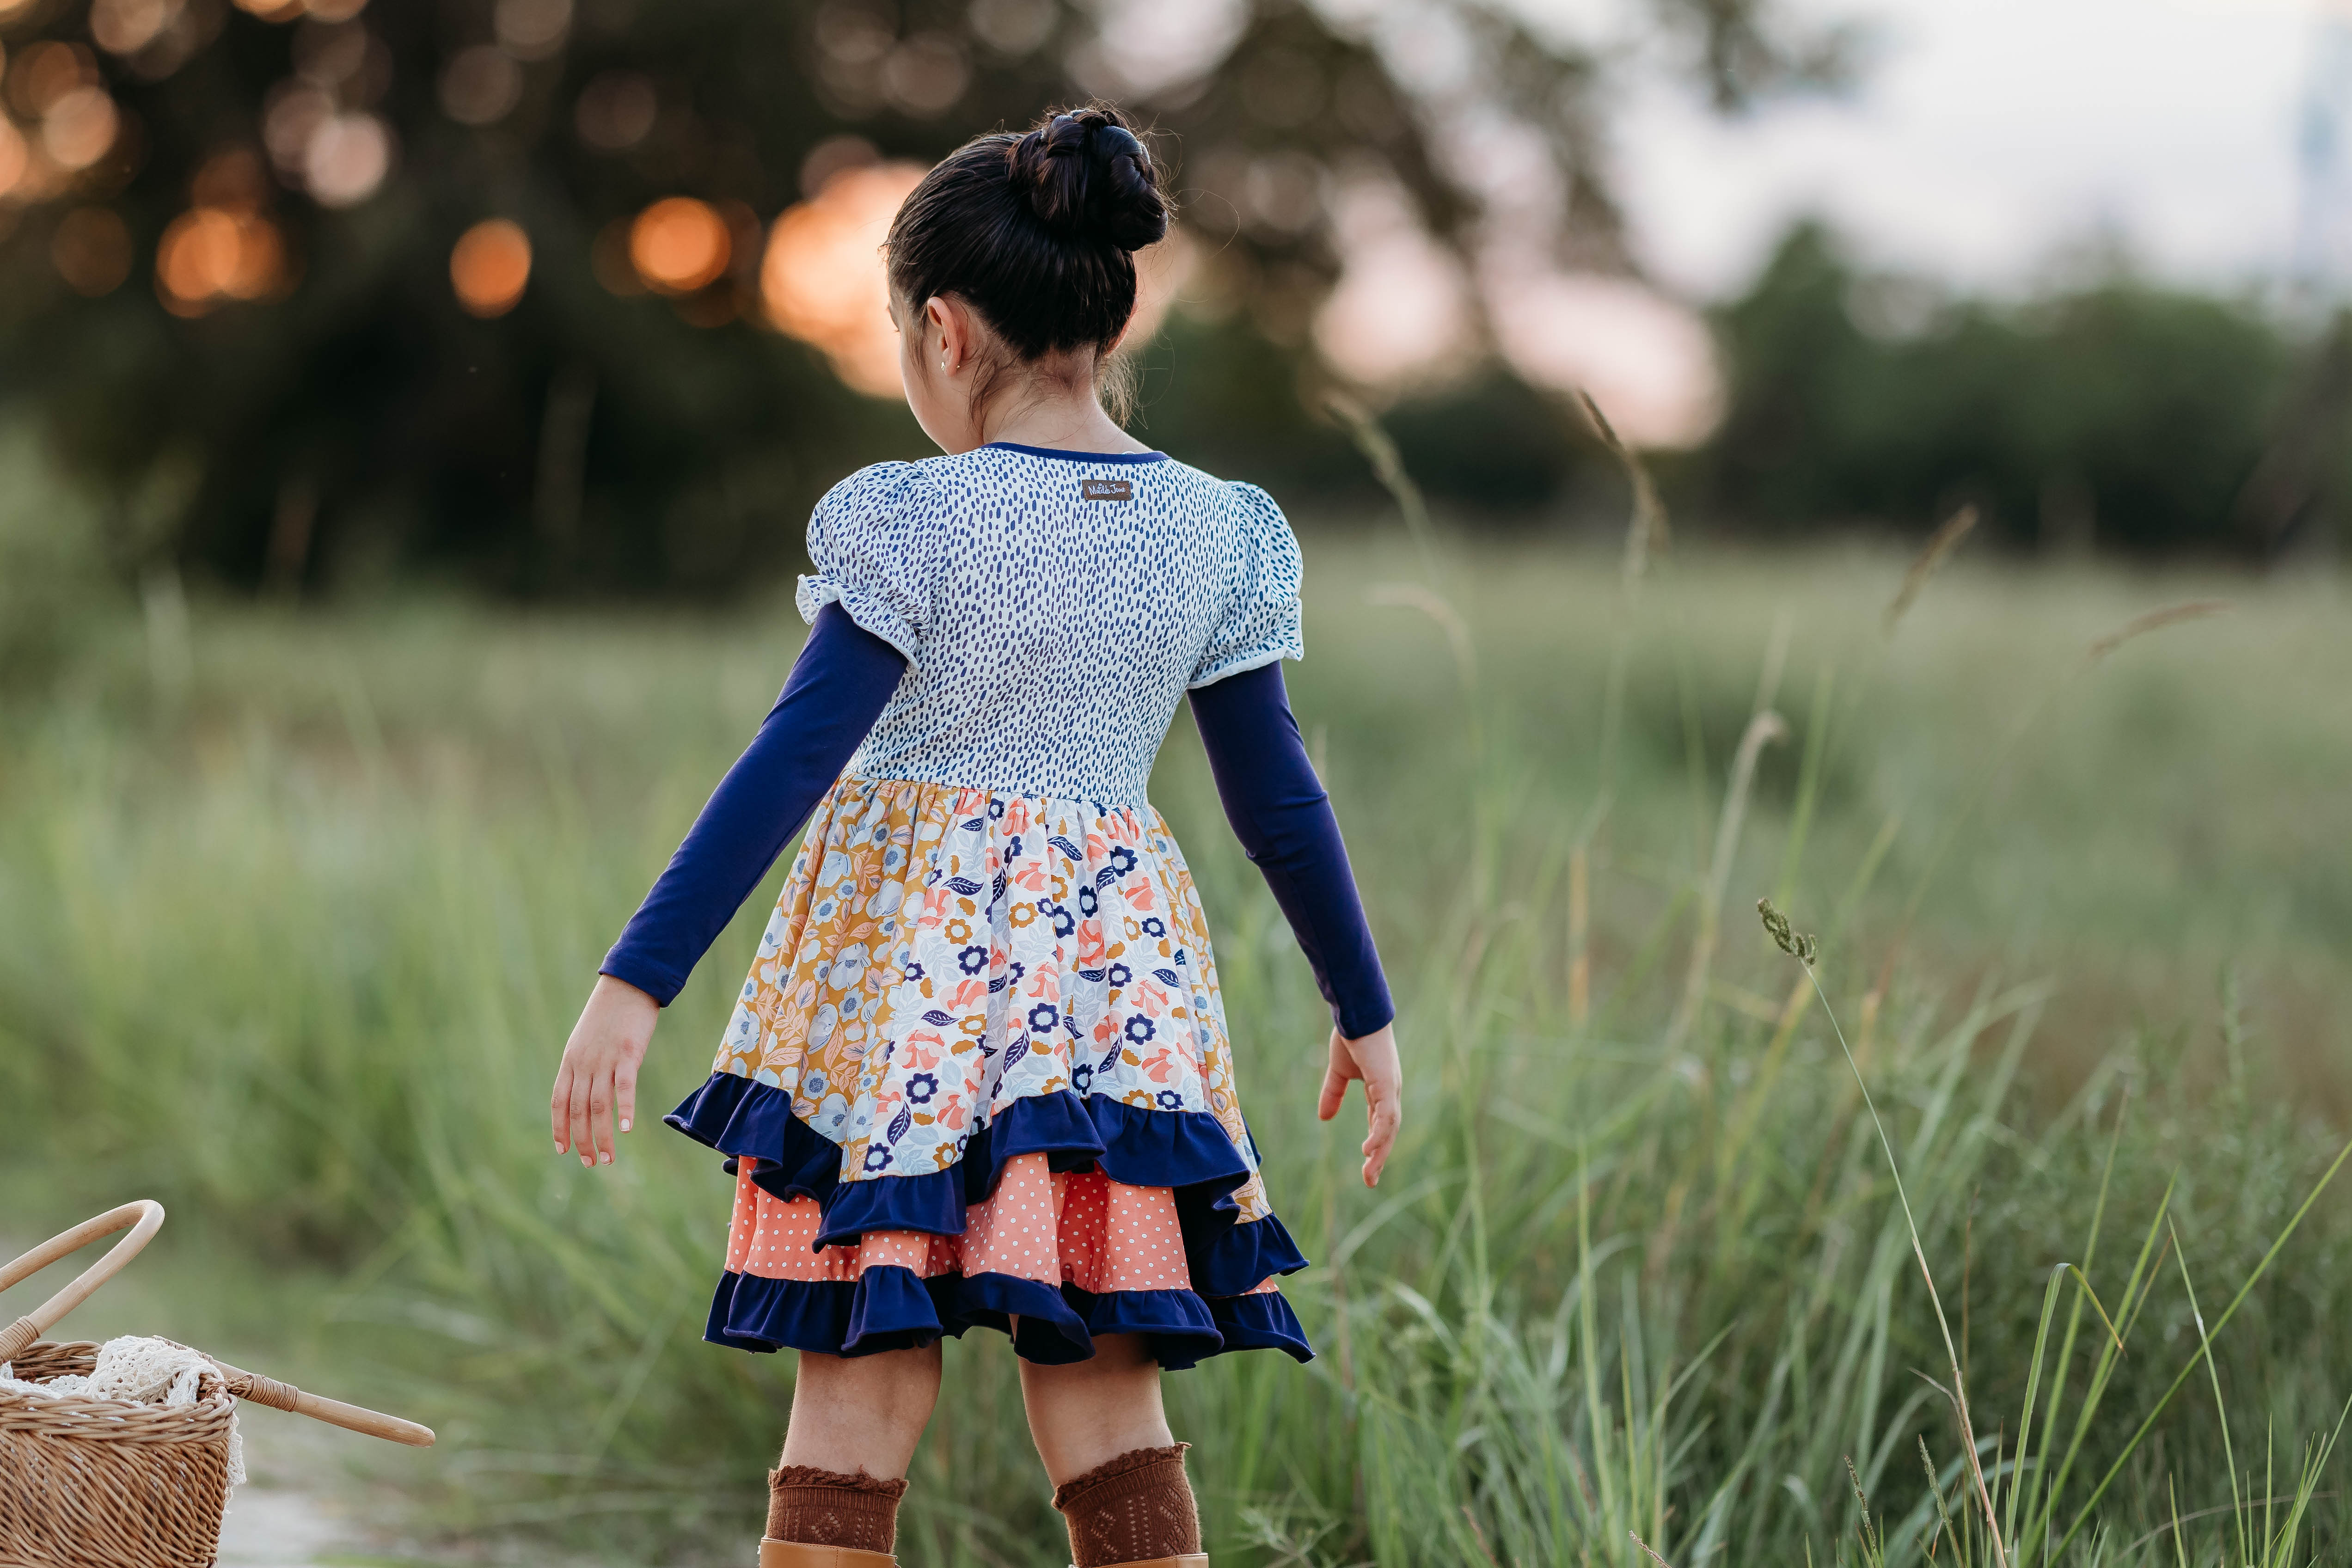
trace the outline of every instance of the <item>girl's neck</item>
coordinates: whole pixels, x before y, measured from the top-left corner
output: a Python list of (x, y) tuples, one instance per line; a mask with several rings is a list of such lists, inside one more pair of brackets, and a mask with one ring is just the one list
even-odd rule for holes
[(1002, 443), (1076, 452), (1142, 452), (1151, 449), (1133, 438), (1104, 412), (1089, 382), (1082, 393), (1064, 393), (1055, 395), (1008, 396), (978, 421), (981, 444)]

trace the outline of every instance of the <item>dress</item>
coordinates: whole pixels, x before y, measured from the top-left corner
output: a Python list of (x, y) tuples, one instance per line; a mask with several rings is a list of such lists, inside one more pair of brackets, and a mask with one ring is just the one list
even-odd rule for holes
[(1206, 919), (1180, 848), (1144, 791), (1153, 759), (1184, 691), (1301, 654), (1298, 547), (1270, 498), (1160, 457), (1061, 454), (994, 445), (956, 457), (866, 468), (829, 492), (812, 519), (802, 614), (834, 604), (906, 659), (906, 673), (808, 826), (707, 1080), (666, 1121), (727, 1156), (736, 1183), (727, 1259), (705, 1337), (743, 1349), (864, 1353), (1017, 1322), (1016, 1351), (1042, 1363), (1085, 1359), (1095, 1333), (1140, 1331), (1170, 1369), (1234, 1348), (1312, 1352), (1275, 1281), (1307, 1262), (1270, 1206), (1241, 1105)]

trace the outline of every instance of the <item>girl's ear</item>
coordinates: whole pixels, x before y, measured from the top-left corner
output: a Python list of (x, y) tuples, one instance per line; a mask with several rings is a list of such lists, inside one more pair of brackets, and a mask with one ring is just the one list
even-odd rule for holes
[(923, 331), (927, 356), (936, 361), (940, 369), (952, 375), (971, 360), (977, 346), (977, 323), (962, 301), (935, 295), (925, 301), (923, 309)]

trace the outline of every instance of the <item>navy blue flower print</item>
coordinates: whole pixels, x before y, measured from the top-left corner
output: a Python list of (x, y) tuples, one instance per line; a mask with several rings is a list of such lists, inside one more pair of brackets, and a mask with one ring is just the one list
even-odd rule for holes
[(1164, 922), (1157, 917), (1149, 917), (1141, 921), (1141, 928), (1147, 935), (1155, 938), (1166, 936), (1166, 928)]
[(1050, 915), (1055, 934), (1058, 938), (1066, 939), (1075, 932), (1076, 922), (1076, 918), (1066, 905), (1055, 902), (1041, 906), (1041, 911)]
[(1054, 1028), (1059, 1019), (1059, 1010), (1055, 1005), (1048, 1003), (1039, 1003), (1029, 1011), (1028, 1025), (1031, 1031), (1035, 1034), (1044, 1034)]
[(958, 956), (959, 966), (966, 974), (978, 974), (987, 967), (988, 951), (983, 945), (972, 944), (961, 949)]
[(926, 977), (926, 971), (921, 963), (909, 959), (903, 971), (903, 977), (909, 982), (919, 982)]
[(1155, 1099), (1160, 1109), (1171, 1110), (1180, 1110), (1183, 1109), (1183, 1102), (1181, 1095), (1173, 1090), (1163, 1089), (1157, 1092)]
[(1096, 1070), (1091, 1063), (1080, 1062), (1073, 1067), (1071, 1074), (1071, 1084), (1075, 1092), (1083, 1095), (1087, 1092)]
[(1108, 984), (1113, 987), (1121, 987), (1127, 985), (1132, 978), (1131, 971), (1123, 963), (1114, 963), (1108, 967), (1106, 976)]
[(1131, 849), (1123, 845), (1112, 848), (1108, 858), (1108, 864), (1116, 876), (1123, 878), (1132, 870), (1136, 863), (1136, 857)]
[(863, 1167), (866, 1172), (872, 1173), (886, 1169), (890, 1163), (891, 1152), (887, 1144), (877, 1142), (869, 1143), (864, 1161)]
[(916, 1105), (928, 1104), (937, 1095), (940, 1082), (935, 1075), (924, 1071), (909, 1075), (905, 1083), (906, 1097), (909, 1103)]
[(1129, 1041), (1138, 1047), (1150, 1041), (1156, 1032), (1156, 1027), (1152, 1021), (1141, 1014), (1130, 1015), (1126, 1024), (1124, 1032)]
[(1092, 887), (1082, 885), (1079, 889), (1077, 901), (1081, 917), (1091, 918), (1098, 911), (1098, 898)]

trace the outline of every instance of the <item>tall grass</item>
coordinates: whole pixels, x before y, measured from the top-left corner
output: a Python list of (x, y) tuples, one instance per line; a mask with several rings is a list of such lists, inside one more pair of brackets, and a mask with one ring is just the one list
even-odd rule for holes
[[(1454, 557), (1432, 584), (1424, 553), (1310, 542), (1313, 654), (1292, 685), (1340, 805), (1402, 1002), (1412, 1119), (1381, 1190), (1350, 1182), (1348, 1131), (1311, 1120), (1321, 1004), (1180, 734), (1154, 784), (1201, 874), (1270, 1189), (1318, 1267), (1289, 1282), (1320, 1359), (1234, 1358), (1168, 1380), (1220, 1562), (1318, 1563), (2305, 1563), (2352, 1552), (2352, 1517), (2326, 1463), (2352, 1372), (2340, 1335), (2352, 1261), (2323, 1117), (2346, 974), (2301, 917), (2347, 868), (2330, 771), (2350, 742), (2283, 702), (2352, 658), (2352, 637), (2297, 599), (2121, 649), (2090, 679), (2053, 684), (2099, 631), (2179, 592), (2082, 579), (2055, 589), (1949, 571), (1882, 637), (1900, 562), (1679, 567), (1630, 609), (1617, 560)], [(238, 1255), (336, 1268), (331, 1343), (367, 1390), (443, 1427), (442, 1448), (383, 1461), (428, 1535), (532, 1540), (632, 1563), (739, 1560), (781, 1427), (790, 1368), (695, 1342), (723, 1239), (728, 1188), (708, 1155), (656, 1129), (594, 1175), (547, 1152), (542, 1110), (550, 1069), (595, 960), (789, 662), (797, 630), (772, 610), (712, 624), (520, 620), (431, 605), (301, 619), (196, 605), (186, 689), (159, 700), (138, 625), (109, 629), (51, 687), (0, 713), (0, 1071), (16, 1186), (66, 1205), (151, 1192)], [(910, 1565), (1061, 1561), (1002, 1339), (950, 1346), (949, 1394), (918, 1459), (900, 1552)], [(752, 910), (666, 1017), (645, 1078), (649, 1103), (698, 1082), (762, 911)], [(1820, 985), (1727, 911), (1767, 891), (1821, 938)], [(1454, 616), (1399, 614), (1416, 578)], [(2300, 644), (2263, 638), (2282, 612), (2306, 616)], [(2006, 752), (2000, 741), (2036, 701), (2050, 716)]]

